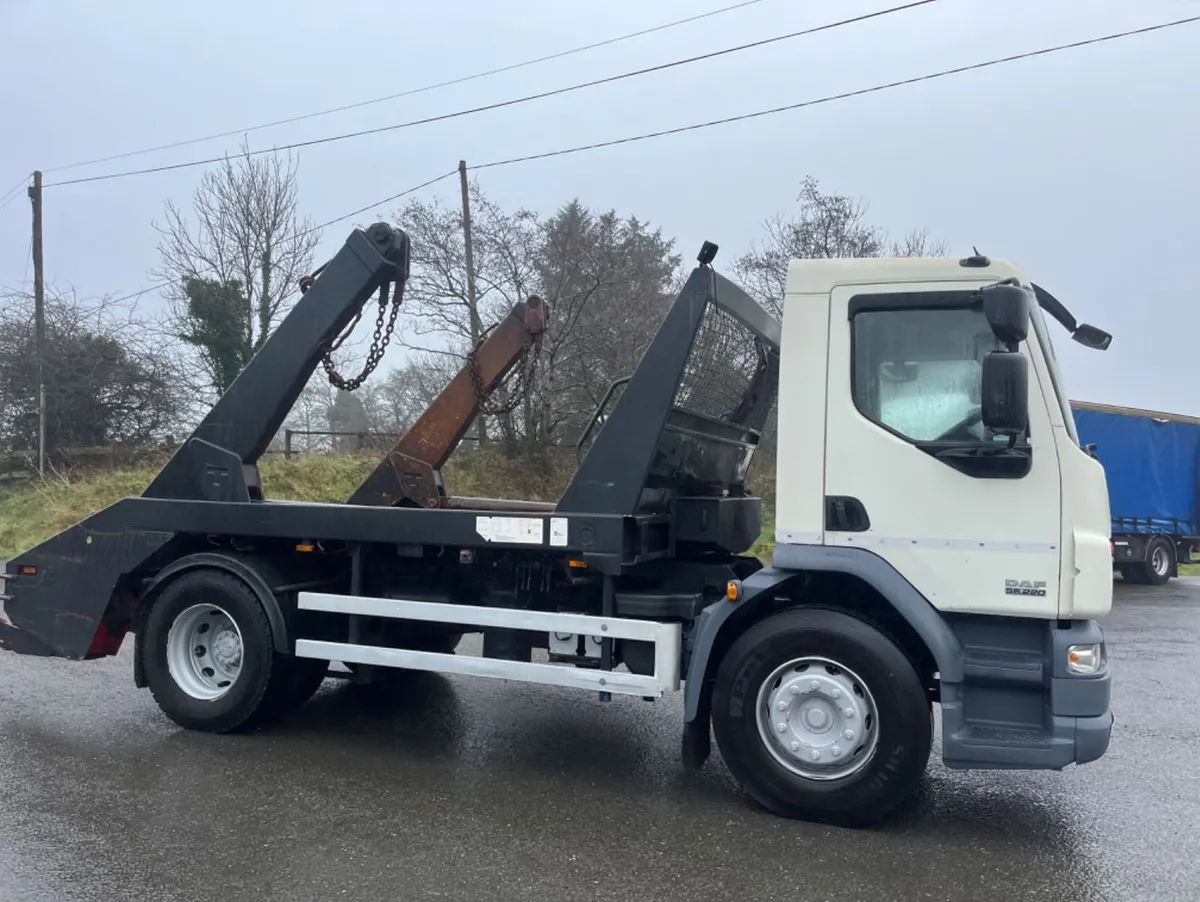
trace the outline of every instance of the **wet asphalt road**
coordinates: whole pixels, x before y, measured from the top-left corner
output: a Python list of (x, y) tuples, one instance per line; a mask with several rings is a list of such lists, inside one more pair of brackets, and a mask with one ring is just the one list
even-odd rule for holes
[(932, 763), (919, 799), (888, 825), (863, 832), (832, 829), (770, 817), (741, 796), (716, 756), (698, 776), (684, 773), (676, 755), (682, 711), (678, 697), (651, 705), (633, 698), (604, 705), (582, 693), (428, 675), (412, 676), (412, 694), (391, 700), (333, 681), (279, 728), (251, 736), (217, 737), (181, 732), (159, 714), (148, 693), (132, 688), (128, 649), (115, 659), (78, 663), (0, 656), (0, 900), (177, 900), (442, 899), (785, 900), (1200, 900), (1200, 682), (1191, 652), (1200, 636), (1200, 580), (1183, 580), (1162, 589), (1119, 589), (1108, 625), (1117, 724), (1109, 754), (1097, 763), (1062, 773), (960, 773)]

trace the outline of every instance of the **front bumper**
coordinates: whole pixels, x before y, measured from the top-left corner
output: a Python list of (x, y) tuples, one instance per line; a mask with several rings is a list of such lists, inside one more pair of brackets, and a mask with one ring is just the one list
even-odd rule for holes
[(1067, 666), (1070, 646), (1103, 643), (1103, 632), (1095, 621), (1076, 621), (1067, 626), (1044, 623), (1011, 624), (1007, 630), (994, 629), (996, 622), (977, 620), (956, 629), (964, 643), (964, 681), (942, 685), (943, 760), (948, 767), (970, 769), (1062, 769), (1072, 764), (1085, 764), (1101, 758), (1109, 748), (1114, 720), (1110, 707), (1112, 674), (1106, 662), (1096, 674), (1069, 673)]
[(1109, 747), (1114, 721), (1111, 711), (1101, 716), (1075, 719), (1075, 747), (1074, 764), (1084, 764), (1097, 760), (1104, 755)]
[(1110, 708), (1112, 675), (1106, 663), (1100, 673), (1093, 675), (1070, 674), (1066, 668), (1067, 650), (1073, 644), (1104, 642), (1102, 629), (1093, 621), (1084, 621), (1066, 630), (1056, 630), (1052, 635), (1050, 669), (1050, 706), (1055, 737), (1070, 740), (1074, 746), (1074, 753), (1069, 763), (1082, 764), (1097, 760), (1106, 752), (1110, 742), (1114, 719)]

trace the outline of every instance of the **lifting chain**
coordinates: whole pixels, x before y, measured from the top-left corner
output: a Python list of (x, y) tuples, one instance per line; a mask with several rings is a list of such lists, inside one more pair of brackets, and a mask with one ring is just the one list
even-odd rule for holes
[[(331, 385), (348, 393), (357, 390), (378, 366), (391, 339), (404, 296), (404, 283), (384, 283), (380, 288), (375, 328), (367, 359), (361, 372), (354, 378), (344, 378), (336, 370), (331, 357), (353, 332), (362, 317), (363, 311), (359, 310), (342, 334), (325, 349), (320, 359)], [(502, 394), (502, 399), (494, 402), (484, 388), (475, 353), (498, 323), (494, 324), (483, 331), (467, 357), (469, 372), (480, 413), (494, 416), (509, 414), (516, 410), (533, 384), (541, 345), (527, 338), (523, 351), (516, 365), (520, 371), (519, 378), (506, 377), (492, 394)], [(324, 265), (300, 280), (301, 294), (305, 293), (325, 267)], [(391, 292), (389, 305), (389, 287)]]
[[(349, 379), (342, 376), (336, 371), (332, 358), (333, 353), (337, 351), (353, 331), (362, 317), (361, 308), (343, 333), (325, 349), (321, 358), (321, 363), (328, 377), (330, 384), (343, 391), (350, 392), (357, 390), (378, 366), (391, 339), (403, 300), (404, 291), (402, 283), (385, 283), (379, 288), (378, 309), (372, 340), (365, 364), (358, 376)], [(389, 287), (391, 294), (389, 305)]]
[(498, 323), (494, 324), (483, 331), (471, 352), (467, 356), (468, 368), (480, 415), (497, 416), (511, 414), (523, 403), (523, 399), (533, 386), (541, 346), (527, 337), (521, 354), (514, 366), (519, 373), (515, 378), (512, 370), (496, 387), (490, 395), (485, 391), (476, 356), (477, 351)]

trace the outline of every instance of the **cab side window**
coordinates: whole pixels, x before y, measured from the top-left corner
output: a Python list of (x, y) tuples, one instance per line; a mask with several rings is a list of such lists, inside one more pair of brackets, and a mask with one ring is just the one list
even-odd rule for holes
[(858, 410), (870, 420), (913, 443), (993, 441), (981, 420), (980, 391), (983, 357), (999, 346), (981, 309), (945, 306), (927, 309), (865, 309), (854, 313), (852, 321), (853, 397)]

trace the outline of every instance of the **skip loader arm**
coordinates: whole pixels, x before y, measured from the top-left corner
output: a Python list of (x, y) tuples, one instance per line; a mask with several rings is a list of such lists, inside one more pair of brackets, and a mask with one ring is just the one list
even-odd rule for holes
[(364, 230), (356, 229), (316, 277), (304, 279), (301, 298), (141, 496), (123, 499), (22, 553), (8, 563), (0, 599), (0, 648), (18, 653), (50, 655), (79, 659), (115, 654), (131, 625), (141, 599), (141, 579), (172, 558), (178, 536), (194, 533), (195, 513), (215, 503), (241, 505), (247, 524), (278, 518), (264, 503), (257, 463), (317, 366), (324, 362), (330, 371), (329, 353), (372, 297), (378, 292), (381, 321), (390, 307), (393, 322), (409, 272), (409, 242), (406, 233), (379, 222)]
[(454, 498), (446, 495), (440, 470), (456, 448), (480, 410), (480, 405), (498, 386), (529, 348), (540, 343), (545, 326), (545, 305), (536, 294), (517, 303), (509, 313), (471, 353), (461, 369), (348, 500), (349, 504), (432, 508), (447, 507), (467, 507), (482, 509), (500, 504), (509, 509), (518, 502), (498, 502), (491, 499)]

